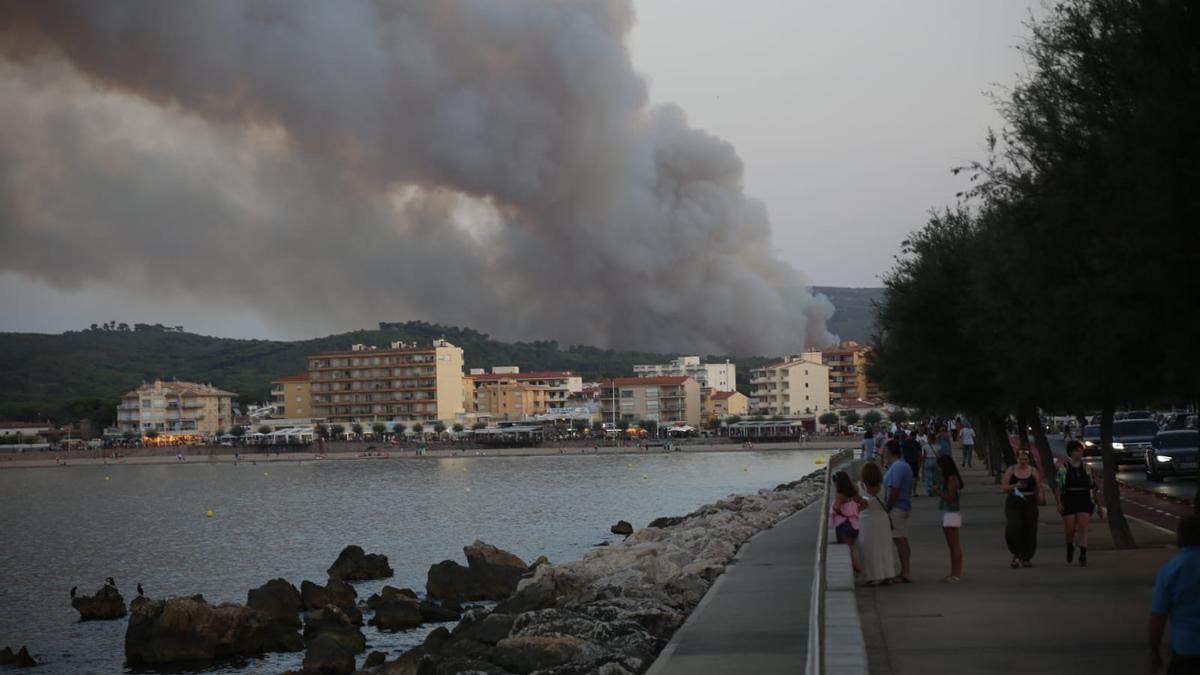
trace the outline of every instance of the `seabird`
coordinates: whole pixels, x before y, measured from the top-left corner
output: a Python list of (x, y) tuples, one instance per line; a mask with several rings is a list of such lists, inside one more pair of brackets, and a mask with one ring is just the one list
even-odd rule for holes
[(138, 583), (136, 588), (138, 596), (140, 597), (144, 596), (144, 591), (141, 583)]
[(116, 585), (114, 579), (110, 576), (111, 577), (106, 577), (106, 585), (116, 588)]
[(73, 600), (76, 596), (77, 590), (77, 586), (73, 586), (70, 590), (70, 596)]

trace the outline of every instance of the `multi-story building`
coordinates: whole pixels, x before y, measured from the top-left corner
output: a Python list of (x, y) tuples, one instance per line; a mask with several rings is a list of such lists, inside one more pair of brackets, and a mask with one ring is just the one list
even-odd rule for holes
[(645, 377), (619, 378), (602, 382), (600, 394), (600, 419), (605, 422), (615, 419), (623, 419), (628, 421), (651, 420), (663, 425), (680, 422), (699, 427), (702, 415), (699, 384), (689, 376)]
[(830, 391), (831, 399), (865, 399), (879, 396), (878, 387), (868, 380), (865, 367), (869, 347), (860, 345), (853, 341), (845, 341), (836, 347), (820, 351), (807, 352), (802, 356), (806, 360), (821, 363), (830, 367)]
[(551, 410), (572, 406), (571, 399), (583, 391), (583, 377), (570, 371), (540, 371), (521, 373), (518, 366), (495, 366), (489, 374), (482, 368), (471, 369), (470, 373), (464, 377), (464, 405), (468, 411), (472, 410), (475, 398), (474, 391), (477, 387), (504, 381), (511, 381), (547, 389), (547, 408)]
[(722, 419), (731, 416), (745, 416), (748, 412), (748, 397), (738, 391), (716, 391), (704, 398), (704, 418), (709, 421)]
[(752, 370), (751, 375), (752, 396), (756, 401), (755, 412), (759, 414), (788, 416), (809, 415), (818, 415), (830, 409), (829, 367), (794, 355), (780, 363)]
[(453, 422), (463, 411), (463, 350), (440, 338), (425, 348), (412, 343), (394, 342), (387, 349), (355, 344), (350, 350), (315, 354), (309, 357), (309, 374), (312, 402), (311, 415), (333, 423), (389, 421), (434, 421)]
[(699, 356), (683, 356), (664, 364), (638, 365), (633, 366), (634, 373), (639, 377), (688, 376), (695, 380), (701, 387), (719, 391), (734, 391), (736, 387), (736, 366), (727, 361), (723, 364), (702, 364)]
[(311, 382), (309, 374), (305, 373), (272, 380), (272, 388), (271, 393), (273, 405), (273, 416), (280, 418), (299, 419), (312, 417), (312, 393)]
[(233, 423), (232, 401), (236, 394), (209, 385), (186, 382), (155, 380), (123, 395), (117, 409), (117, 428), (122, 433), (132, 433), (144, 436), (149, 431), (156, 431), (160, 437), (205, 435), (228, 429)]
[(474, 387), (472, 407), (468, 412), (473, 412), (479, 417), (487, 416), (494, 420), (525, 420), (531, 416), (545, 414), (548, 410), (549, 396), (552, 390), (547, 387), (536, 386), (515, 380), (499, 380), (478, 384)]

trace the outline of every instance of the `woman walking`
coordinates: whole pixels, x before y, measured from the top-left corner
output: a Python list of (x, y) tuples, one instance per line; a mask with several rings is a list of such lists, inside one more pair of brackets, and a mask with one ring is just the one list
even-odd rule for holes
[(923, 469), (925, 490), (928, 496), (933, 496), (933, 491), (937, 481), (938, 453), (937, 449), (930, 441), (928, 437), (922, 437), (921, 443), (923, 459)]
[(1063, 518), (1066, 544), (1066, 558), (1068, 565), (1073, 562), (1076, 540), (1079, 546), (1079, 566), (1087, 566), (1088, 529), (1091, 514), (1095, 511), (1103, 518), (1103, 508), (1100, 504), (1099, 483), (1095, 480), (1092, 468), (1083, 461), (1084, 446), (1078, 440), (1072, 440), (1067, 445), (1069, 458), (1058, 470), (1058, 510)]
[(834, 474), (833, 479), (837, 495), (831, 507), (830, 520), (830, 525), (834, 530), (837, 542), (848, 546), (853, 570), (855, 574), (863, 573), (863, 568), (856, 558), (854, 550), (854, 544), (860, 533), (860, 521), (859, 510), (868, 503), (860, 496), (846, 473), (840, 471)]
[(962, 575), (963, 556), (960, 537), (962, 518), (960, 507), (960, 498), (963, 485), (962, 480), (952, 456), (942, 455), (936, 461), (940, 484), (934, 486), (934, 492), (939, 498), (939, 509), (943, 514), (942, 522), (944, 535), (949, 549), (951, 570), (949, 575), (942, 580), (948, 583), (959, 583)]
[(880, 496), (883, 485), (883, 474), (877, 463), (863, 465), (861, 476), (862, 480), (861, 490), (866, 497), (865, 504), (860, 510), (859, 516), (860, 528), (859, 540), (862, 556), (863, 575), (866, 586), (888, 585), (896, 574), (897, 568), (892, 537), (890, 515)]
[(1002, 488), (1008, 495), (1005, 502), (1006, 527), (1005, 536), (1008, 547), (1013, 556), (1010, 566), (1014, 568), (1021, 567), (1032, 567), (1032, 558), (1036, 552), (1038, 507), (1039, 503), (1044, 503), (1043, 484), (1038, 470), (1031, 465), (1031, 456), (1028, 449), (1022, 449), (1018, 455), (1018, 463), (1008, 469), (1002, 479)]

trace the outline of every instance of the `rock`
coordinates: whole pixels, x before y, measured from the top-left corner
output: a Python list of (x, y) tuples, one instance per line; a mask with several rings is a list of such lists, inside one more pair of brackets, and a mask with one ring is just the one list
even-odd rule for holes
[(628, 521), (620, 520), (610, 528), (610, 533), (618, 535), (623, 535), (627, 536), (633, 533), (633, 527)]
[(648, 528), (653, 528), (662, 529), (674, 527), (686, 520), (686, 517), (661, 517), (655, 519), (648, 524)]
[(423, 661), (418, 675), (477, 675), (509, 675), (506, 670), (490, 662), (466, 658), (456, 658), (432, 659), (427, 657), (430, 666)]
[(469, 566), (464, 567), (453, 561), (447, 560), (431, 566), (427, 576), (427, 593), (431, 596), (459, 601), (478, 600), (500, 600), (509, 596), (515, 591), (522, 576), (528, 571), (528, 567), (519, 557), (478, 540), (463, 548)]
[(381, 554), (366, 554), (361, 547), (353, 544), (343, 549), (336, 560), (327, 571), (330, 578), (344, 581), (380, 579), (392, 576), (394, 570), (389, 566), (387, 557)]
[(363, 663), (363, 669), (366, 669), (381, 666), (386, 662), (386, 655), (384, 652), (376, 650), (369, 653)]
[(334, 605), (343, 611), (355, 625), (361, 626), (363, 622), (362, 613), (356, 603), (357, 593), (352, 586), (340, 580), (330, 579), (325, 588), (307, 580), (302, 582), (300, 591), (301, 603), (305, 611), (318, 610), (328, 605)]
[(0, 665), (4, 665), (13, 666), (17, 668), (24, 668), (36, 666), (37, 662), (29, 653), (26, 647), (22, 646), (15, 654), (10, 647), (6, 646), (0, 652)]
[(15, 655), (11, 648), (6, 645), (0, 652), (0, 665), (10, 665), (14, 663), (15, 659)]
[(537, 671), (546, 670), (569, 664), (585, 665), (600, 656), (600, 650), (594, 645), (584, 640), (569, 636), (535, 637), (520, 636), (504, 639), (497, 645), (493, 654), (495, 661), (506, 669), (523, 675)]
[(289, 582), (281, 578), (277, 578), (269, 581), (257, 588), (248, 591), (246, 603), (247, 607), (260, 610), (268, 614), (272, 619), (292, 628), (298, 629), (301, 625), (299, 614), (303, 608), (300, 592)]
[(427, 623), (432, 623), (454, 621), (458, 621), (462, 616), (461, 611), (443, 603), (437, 603), (429, 600), (419, 601), (419, 607), (423, 620)]
[(374, 603), (374, 616), (367, 622), (383, 630), (401, 630), (416, 627), (423, 623), (422, 613), (418, 602), (402, 595), (394, 595), (386, 598), (375, 595), (372, 599), (378, 598)]
[(140, 603), (130, 617), (125, 637), (125, 655), (129, 665), (160, 664), (188, 661), (206, 661), (237, 656), (246, 656), (278, 651), (298, 651), (304, 648), (300, 633), (275, 621), (263, 611), (239, 605), (225, 604), (215, 607), (190, 598), (174, 598)]
[(92, 596), (80, 595), (72, 599), (72, 605), (80, 614), (80, 621), (99, 620), (112, 620), (126, 616), (127, 612), (123, 598), (114, 586), (105, 585)]
[(305, 643), (311, 644), (322, 635), (329, 635), (355, 654), (365, 650), (366, 640), (356, 624), (339, 608), (331, 604), (321, 609), (310, 612), (306, 615), (303, 636)]
[(422, 646), (431, 653), (436, 653), (451, 639), (451, 631), (445, 627), (437, 627), (426, 636)]
[(399, 595), (407, 597), (414, 600), (419, 600), (418, 595), (410, 589), (406, 588), (401, 589), (390, 585), (386, 585), (381, 589), (380, 594), (384, 597), (389, 597), (395, 595)]
[(451, 632), (452, 640), (469, 640), (492, 645), (509, 636), (517, 619), (516, 615), (496, 613), (469, 612)]
[(311, 644), (305, 654), (302, 672), (306, 675), (347, 675), (355, 671), (355, 659), (354, 652), (343, 646), (338, 640), (327, 634), (322, 634)]

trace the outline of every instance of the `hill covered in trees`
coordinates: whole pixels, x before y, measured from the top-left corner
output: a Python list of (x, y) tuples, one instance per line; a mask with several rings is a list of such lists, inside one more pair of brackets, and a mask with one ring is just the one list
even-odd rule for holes
[[(577, 371), (587, 379), (630, 374), (634, 364), (664, 362), (679, 355), (621, 351), (578, 345), (564, 346), (553, 340), (505, 343), (475, 330), (414, 321), (402, 323), (381, 322), (379, 330), (362, 330), (299, 341), (218, 338), (188, 333), (178, 326), (108, 324), (62, 334), (0, 333), (0, 420), (48, 420), (59, 423), (86, 418), (101, 426), (112, 423), (118, 396), (157, 377), (207, 383), (238, 393), (240, 403), (267, 400), (271, 379), (305, 371), (309, 353), (344, 349), (355, 342), (383, 346), (398, 340), (426, 344), (441, 336), (464, 349), (467, 368), (516, 365), (524, 371), (548, 369)], [(844, 338), (865, 335), (861, 306), (847, 301), (847, 316), (836, 319), (832, 329)], [(704, 355), (707, 360), (733, 359), (737, 364), (739, 389), (748, 391), (749, 370), (775, 358)], [(836, 291), (858, 289), (822, 289), (837, 303), (842, 302)]]

